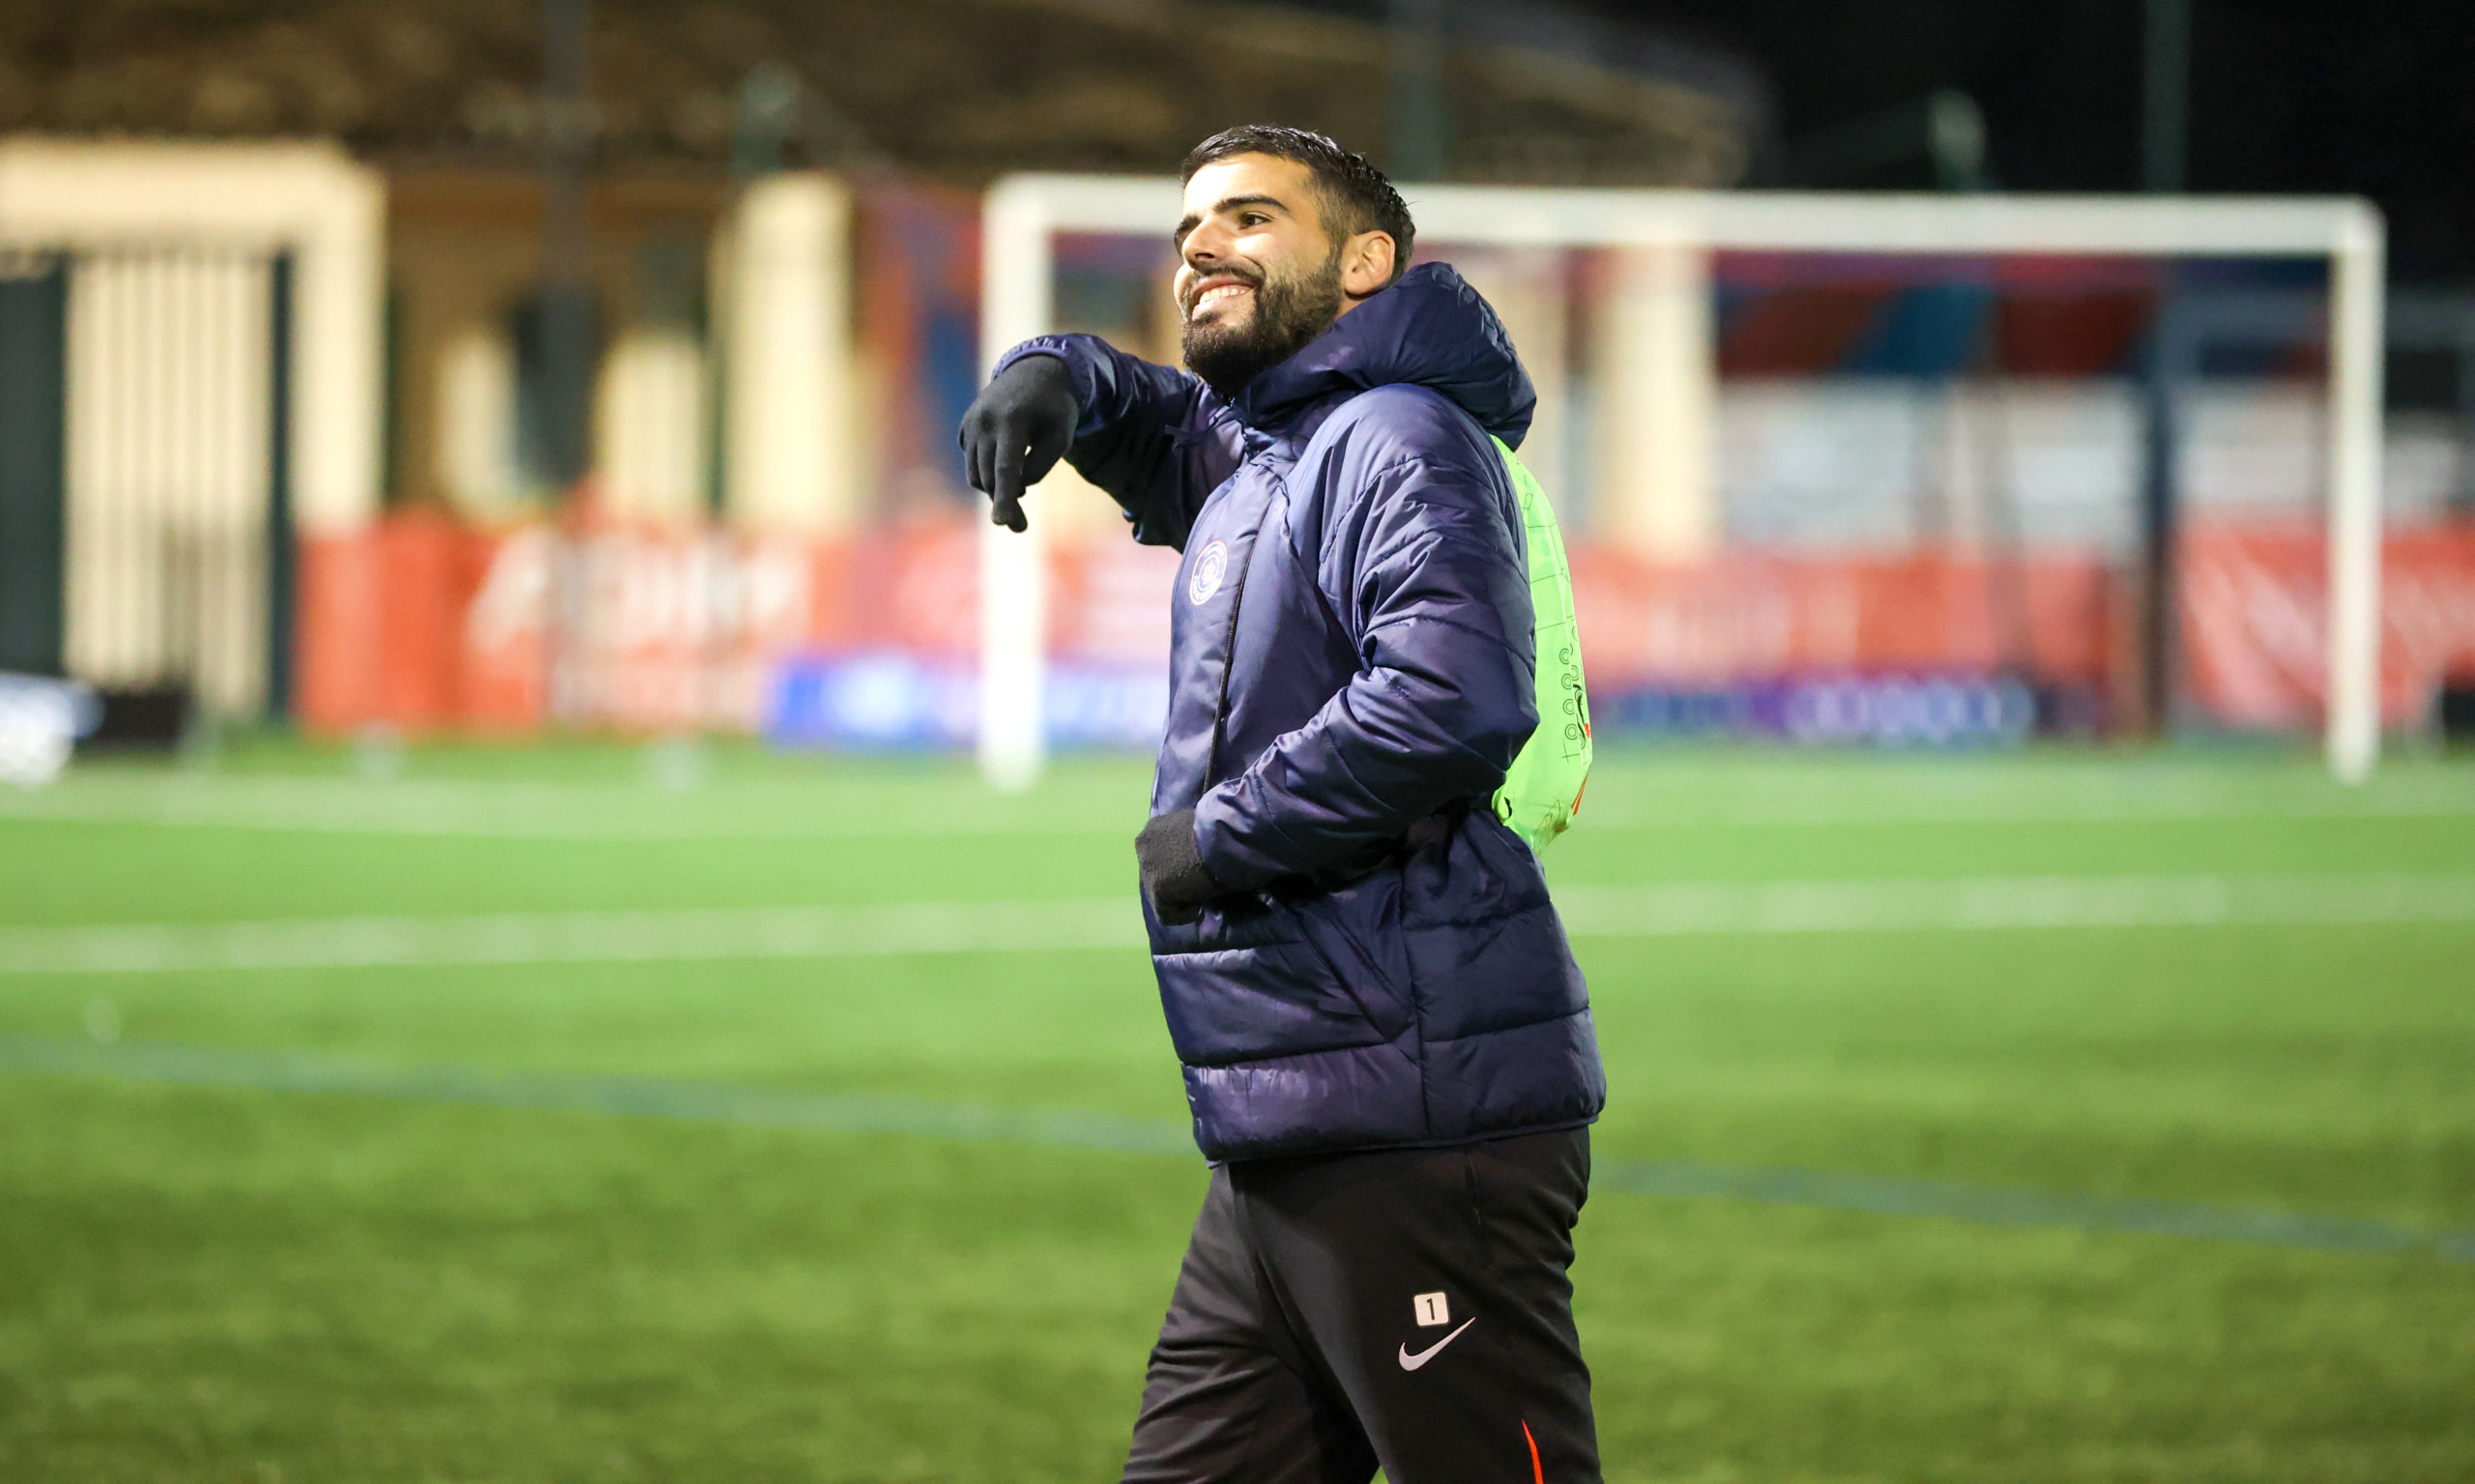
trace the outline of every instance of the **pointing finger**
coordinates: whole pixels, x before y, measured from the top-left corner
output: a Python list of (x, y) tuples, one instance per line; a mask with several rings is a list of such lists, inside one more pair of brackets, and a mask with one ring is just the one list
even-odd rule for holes
[(1027, 519), (1020, 503), (1026, 488), (1025, 470), (1025, 448), (1018, 435), (1010, 433), (997, 446), (990, 492), (993, 498), (992, 520), (1019, 533), (1027, 528)]

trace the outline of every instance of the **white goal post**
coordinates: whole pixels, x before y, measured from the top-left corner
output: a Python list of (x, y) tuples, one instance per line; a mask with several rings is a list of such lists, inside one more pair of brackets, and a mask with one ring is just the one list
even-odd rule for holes
[[(1683, 367), (1684, 394), (1644, 414), (1662, 436), (1706, 447), (1708, 431), (1680, 425), (1676, 410), (1706, 422), (1716, 354), (1705, 310), (1708, 253), (1728, 249), (1969, 256), (2028, 253), (2084, 256), (2325, 257), (2331, 261), (2327, 389), (2330, 435), (2328, 688), (2324, 753), (2333, 774), (2347, 784), (2368, 779), (2378, 758), (2384, 222), (2370, 203), (2354, 198), (1945, 195), (1459, 187), (1406, 187), (1421, 239), (1451, 246), (1645, 249), (1687, 271), (1662, 274), (1682, 310), (1646, 321), (1675, 342), (1651, 361)], [(1174, 179), (1018, 174), (993, 186), (982, 206), (982, 370), (1013, 344), (1054, 329), (1053, 245), (1058, 233), (1168, 234), (1182, 209)], [(1046, 526), (1034, 504), (1027, 535), (985, 526), (981, 545), (979, 765), (993, 787), (1017, 791), (1034, 782), (1045, 760)], [(1648, 478), (1694, 460), (1652, 451)]]

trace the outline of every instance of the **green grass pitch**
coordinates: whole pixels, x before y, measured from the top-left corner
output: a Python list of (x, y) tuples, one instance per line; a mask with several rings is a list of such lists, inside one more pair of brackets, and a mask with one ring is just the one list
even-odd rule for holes
[[(992, 799), (956, 764), (793, 759), (724, 747), (694, 787), (668, 787), (631, 747), (414, 749), (393, 778), (359, 777), (353, 754), (267, 743), (183, 768), (93, 765), (47, 792), (0, 796), (0, 1479), (40, 1481), (1060, 1481), (1114, 1478), (1153, 1331), (1205, 1176), (1192, 1154), (430, 1097), (167, 1083), (130, 1072), (147, 1047), (490, 1075), (499, 1089), (623, 1077), (897, 1100), (882, 1106), (1086, 1113), (1113, 1127), (1175, 1122), (1183, 1107), (1145, 958), (1127, 946), (480, 963), (380, 961), (234, 970), (168, 959), (138, 972), (29, 967), (25, 946), (73, 926), (514, 916), (517, 935), (560, 915), (947, 903), (1128, 900), (1146, 772), (1124, 761), (1069, 761), (1029, 798)], [(1602, 1189), (1581, 1226), (1578, 1303), (1614, 1481), (2450, 1481), (2475, 1478), (2475, 1246), (2447, 1244), (2475, 1227), (2475, 913), (2447, 910), (2415, 920), (2173, 921), (1767, 931), (1761, 922), (1581, 939), (1613, 1089), (1594, 1147), (1603, 1167), (1803, 1173), (1778, 1201)], [(1549, 854), (1558, 889), (1762, 891), (1768, 883), (1910, 883), (1959, 901), (1985, 880), (2128, 893), (2286, 877), (2288, 897), (2400, 876), (2475, 891), (2475, 769), (2421, 760), (2348, 793), (2298, 758), (2256, 754), (1885, 759), (1646, 750), (1604, 757), (1579, 829)], [(2110, 1230), (2067, 1216), (2086, 1199), (2356, 1219), (2409, 1237), (2394, 1252)], [(2015, 1225), (1850, 1206), (1830, 1176), (2062, 1200)]]

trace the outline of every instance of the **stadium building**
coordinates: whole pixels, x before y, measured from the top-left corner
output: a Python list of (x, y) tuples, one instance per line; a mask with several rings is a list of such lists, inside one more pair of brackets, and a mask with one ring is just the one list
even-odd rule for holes
[[(522, 731), (547, 724), (752, 730), (832, 743), (956, 742), (971, 731), (975, 534), (950, 434), (981, 370), (980, 189), (1009, 171), (1154, 173), (1230, 117), (1265, 111), (1400, 151), (1403, 68), (1422, 65), (1452, 113), (1412, 164), (1486, 184), (1732, 187), (1774, 145), (1759, 78), (1739, 63), (1660, 40), (1577, 33), (1552, 9), (1500, 7), (1422, 60), (1376, 24), (1264, 6), (955, 0), (896, 8), (847, 4), (600, 7), (563, 89), (536, 15), (483, 6), (136, 9), (11, 22), (0, 157), (0, 426), (11, 433), (0, 508), (11, 527), (0, 668), (66, 673), (115, 691), (180, 688), (226, 719), (277, 713), (318, 730)], [(2143, 363), (2168, 299), (2156, 262), (2030, 255), (1976, 260), (1843, 253), (1587, 251), (1438, 244), (1499, 306), (1542, 393), (1526, 452), (1574, 535), (1601, 722), (1621, 729), (1943, 741), (2145, 725), (2136, 587), (2142, 558)], [(2187, 515), (2182, 723), (2307, 729), (2321, 703), (2315, 524), (2326, 485), (2320, 264), (2199, 265), (2175, 293), (2251, 305), (2252, 331), (2196, 351), (2173, 459)], [(1154, 730), (1164, 562), (1121, 540), (1105, 501), (1051, 490), (1059, 741), (1141, 742)], [(2471, 475), (2460, 418), (2395, 419), (2385, 492), (2409, 597), (2393, 615), (2388, 718), (2409, 724), (2475, 653), (2475, 562), (2450, 521)], [(1174, 359), (1158, 238), (1087, 232), (1058, 242), (1054, 322)], [(1942, 721), (1886, 723), (1881, 685), (1965, 697)]]

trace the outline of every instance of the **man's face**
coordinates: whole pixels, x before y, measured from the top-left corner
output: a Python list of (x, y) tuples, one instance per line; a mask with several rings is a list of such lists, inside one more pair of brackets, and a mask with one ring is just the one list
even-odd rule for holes
[(1382, 242), (1382, 270), (1388, 280), (1390, 238), (1377, 232), (1337, 243), (1321, 220), (1321, 202), (1307, 165), (1263, 155), (1241, 155), (1205, 166), (1186, 184), (1184, 216), (1176, 237), (1181, 263), (1174, 283), (1187, 365), (1226, 396), (1232, 396), (1256, 375), (1293, 355), (1380, 282), (1354, 293), (1349, 279), (1367, 276), (1352, 257), (1367, 257), (1363, 238)]

